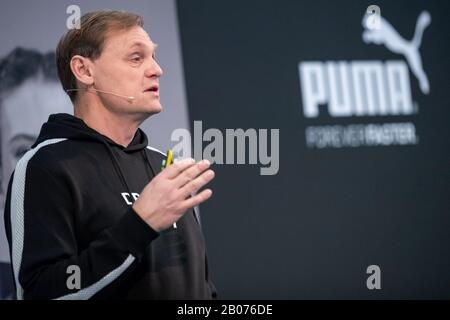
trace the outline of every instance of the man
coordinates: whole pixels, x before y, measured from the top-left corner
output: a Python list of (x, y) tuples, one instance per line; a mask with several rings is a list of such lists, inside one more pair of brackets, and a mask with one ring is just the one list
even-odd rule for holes
[(51, 52), (44, 54), (32, 49), (26, 49), (18, 47), (14, 49), (0, 60), (0, 217), (0, 275), (0, 299), (9, 299), (13, 291), (13, 284), (7, 240), (4, 231), (3, 219), (4, 197), (8, 184), (8, 180), (12, 173), (17, 162), (31, 146), (37, 138), (40, 128), (50, 114), (58, 112), (70, 112), (72, 107), (70, 100), (61, 88), (58, 78), (55, 61), (55, 53)]
[(147, 145), (147, 138), (138, 126), (148, 117), (161, 111), (159, 96), (159, 79), (163, 72), (155, 60), (155, 45), (143, 28), (142, 18), (134, 14), (115, 11), (96, 11), (81, 17), (81, 29), (70, 30), (59, 42), (56, 53), (59, 79), (74, 104), (74, 116), (63, 114), (51, 115), (43, 126), (36, 142), (18, 163), (9, 184), (5, 209), (5, 225), (10, 248), (17, 298), (22, 299), (87, 299), (91, 298), (208, 299), (215, 297), (215, 290), (208, 277), (204, 240), (193, 208), (208, 199), (213, 192), (208, 189), (196, 193), (215, 176), (207, 160), (196, 163), (191, 158), (178, 162), (160, 172), (164, 155)]

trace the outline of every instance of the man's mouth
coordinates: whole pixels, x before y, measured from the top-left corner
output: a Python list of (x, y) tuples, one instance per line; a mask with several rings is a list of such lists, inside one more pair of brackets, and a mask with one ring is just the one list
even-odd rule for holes
[(159, 87), (158, 85), (154, 85), (144, 90), (144, 92), (148, 92), (157, 93), (155, 94), (159, 93)]

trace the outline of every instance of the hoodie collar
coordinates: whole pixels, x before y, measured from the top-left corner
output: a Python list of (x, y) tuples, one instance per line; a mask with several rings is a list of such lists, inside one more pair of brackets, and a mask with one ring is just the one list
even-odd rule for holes
[(54, 138), (63, 138), (96, 141), (103, 143), (106, 141), (108, 145), (117, 147), (126, 152), (131, 152), (143, 150), (148, 144), (148, 140), (146, 135), (139, 127), (130, 144), (125, 147), (115, 142), (108, 137), (89, 127), (82, 119), (66, 113), (59, 113), (50, 115), (47, 122), (43, 124), (42, 128), (36, 141), (32, 146), (33, 148), (43, 141)]

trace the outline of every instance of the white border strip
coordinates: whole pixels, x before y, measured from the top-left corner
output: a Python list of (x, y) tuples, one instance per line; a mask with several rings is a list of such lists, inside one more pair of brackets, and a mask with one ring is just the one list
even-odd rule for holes
[(149, 146), (147, 146), (147, 149), (157, 152), (158, 152), (164, 156), (164, 157), (168, 156), (160, 150), (156, 148)]
[(98, 292), (118, 278), (133, 262), (136, 258), (130, 254), (126, 259), (120, 266), (109, 273), (97, 282), (88, 287), (80, 290), (72, 294), (69, 294), (56, 299), (54, 300), (86, 300), (90, 298)]
[(11, 204), (10, 208), (11, 224), (12, 250), (12, 262), (18, 300), (23, 300), (23, 289), (20, 284), (19, 277), (22, 259), (24, 240), (24, 210), (25, 190), (26, 174), (28, 162), (36, 153), (39, 149), (48, 145), (60, 142), (66, 140), (65, 138), (58, 138), (56, 139), (50, 139), (42, 142), (33, 149), (29, 150), (18, 162), (15, 168), (11, 192)]

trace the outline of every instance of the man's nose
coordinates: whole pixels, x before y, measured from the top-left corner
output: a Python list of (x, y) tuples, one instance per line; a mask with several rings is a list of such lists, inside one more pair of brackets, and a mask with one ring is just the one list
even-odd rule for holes
[(148, 77), (158, 77), (162, 76), (163, 72), (162, 68), (159, 65), (155, 60), (153, 60), (148, 67), (145, 72), (145, 76)]

